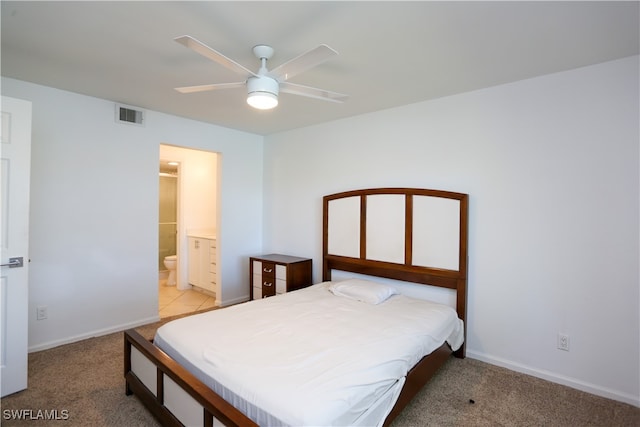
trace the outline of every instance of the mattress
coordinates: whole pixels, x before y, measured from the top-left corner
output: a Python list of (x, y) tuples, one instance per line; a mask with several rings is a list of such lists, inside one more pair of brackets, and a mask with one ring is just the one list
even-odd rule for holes
[(371, 304), (335, 294), (330, 291), (331, 282), (325, 282), (300, 290), (265, 299), (257, 300), (172, 321), (158, 329), (153, 342), (203, 382), (259, 425), (321, 426), (338, 425), (381, 425), (396, 401), (408, 372), (420, 359), (447, 341), (454, 351), (462, 345), (463, 326), (454, 309), (444, 305), (394, 294), (380, 304)]

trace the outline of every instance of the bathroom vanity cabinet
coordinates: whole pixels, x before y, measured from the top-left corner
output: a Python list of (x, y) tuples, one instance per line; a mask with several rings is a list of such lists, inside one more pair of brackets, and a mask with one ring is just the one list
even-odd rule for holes
[(250, 269), (251, 287), (250, 289), (251, 299), (258, 299), (276, 295), (295, 290), (312, 285), (312, 260), (308, 258), (304, 258), (278, 254), (269, 254), (264, 256), (250, 258)]
[(191, 285), (205, 290), (211, 292), (215, 293), (217, 280), (216, 263), (217, 250), (215, 238), (209, 238), (190, 236), (188, 239), (188, 280)]

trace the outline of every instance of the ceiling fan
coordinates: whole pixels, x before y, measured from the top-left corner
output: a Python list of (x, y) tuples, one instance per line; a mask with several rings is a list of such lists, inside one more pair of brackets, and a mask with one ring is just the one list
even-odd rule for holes
[(278, 105), (278, 92), (294, 94), (339, 103), (344, 102), (348, 97), (347, 95), (307, 86), (292, 83), (287, 80), (313, 67), (336, 55), (336, 51), (325, 45), (321, 45), (298, 56), (271, 70), (267, 70), (266, 63), (273, 55), (274, 51), (272, 47), (264, 45), (258, 45), (253, 48), (253, 53), (262, 62), (259, 70), (255, 73), (210, 47), (190, 36), (185, 35), (173, 39), (179, 43), (243, 76), (246, 80), (232, 83), (221, 83), (174, 88), (179, 92), (186, 93), (235, 88), (246, 86), (248, 94), (247, 103), (251, 106), (258, 109), (271, 109)]

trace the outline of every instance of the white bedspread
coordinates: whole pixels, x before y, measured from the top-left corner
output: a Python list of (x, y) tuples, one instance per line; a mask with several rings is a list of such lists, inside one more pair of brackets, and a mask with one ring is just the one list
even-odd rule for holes
[(420, 359), (447, 341), (454, 350), (461, 346), (463, 338), (462, 322), (451, 307), (395, 294), (382, 304), (373, 305), (334, 295), (327, 288), (326, 282), (305, 289), (266, 299), (254, 301), (173, 321), (158, 329), (155, 342), (173, 357), (196, 368), (194, 374), (261, 425), (323, 426), (336, 425), (381, 424), (395, 403), (407, 373)]

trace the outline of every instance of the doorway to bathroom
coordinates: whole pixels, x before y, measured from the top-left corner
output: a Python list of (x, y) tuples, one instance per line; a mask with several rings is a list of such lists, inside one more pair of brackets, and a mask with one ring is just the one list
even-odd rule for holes
[(178, 170), (179, 162), (168, 160), (161, 160), (159, 172), (159, 242), (158, 265), (161, 276), (167, 286), (176, 286), (175, 270), (177, 258), (177, 226), (178, 204)]
[[(219, 283), (217, 269), (219, 250), (217, 243), (218, 207), (218, 188), (219, 154), (212, 152), (160, 144), (159, 189), (158, 260), (158, 304), (159, 314), (162, 318), (199, 311), (215, 307)], [(209, 250), (206, 262), (188, 246), (193, 240), (193, 236), (206, 236), (208, 247), (213, 245), (214, 249)], [(201, 272), (209, 273), (203, 277), (200, 273), (194, 278), (194, 272)]]

